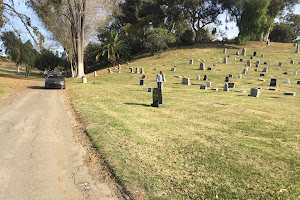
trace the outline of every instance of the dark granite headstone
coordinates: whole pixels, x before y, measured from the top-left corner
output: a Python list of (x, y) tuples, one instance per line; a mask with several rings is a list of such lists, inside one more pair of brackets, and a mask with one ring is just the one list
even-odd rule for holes
[(271, 79), (270, 82), (270, 86), (277, 87), (277, 79)]
[(286, 75), (289, 73), (287, 72), (282, 73), (285, 75)]
[(228, 76), (229, 78), (233, 78), (233, 74), (229, 74)]
[(228, 84), (228, 88), (235, 88), (235, 83), (231, 83), (233, 82), (229, 83)]
[(268, 63), (269, 62), (264, 62), (264, 65), (267, 65)]
[(153, 88), (153, 104), (150, 105), (153, 107), (164, 107), (164, 105), (162, 103), (162, 90), (159, 88)]
[(213, 69), (210, 67), (209, 66), (207, 70), (211, 71)]
[(240, 59), (240, 62), (243, 62), (243, 59)]
[(298, 79), (297, 84), (300, 85), (300, 81)]
[(251, 88), (250, 96), (249, 94), (248, 96), (256, 97), (259, 97), (260, 91), (260, 89), (256, 88)]
[(207, 86), (205, 85), (200, 85), (200, 89), (206, 90), (207, 88)]
[(140, 80), (140, 85), (144, 86), (145, 84), (145, 80), (143, 79)]
[(256, 56), (257, 52), (255, 52), (254, 51), (253, 56)]
[(266, 75), (263, 73), (260, 74), (261, 77)]
[(228, 76), (225, 78), (225, 82), (229, 82), (229, 78)]
[(207, 75), (204, 75), (203, 81), (204, 80), (206, 80), (207, 82), (208, 78)]

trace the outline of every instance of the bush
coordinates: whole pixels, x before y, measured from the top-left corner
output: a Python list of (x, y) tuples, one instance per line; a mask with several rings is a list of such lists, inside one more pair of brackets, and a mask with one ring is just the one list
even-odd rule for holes
[(297, 34), (293, 32), (292, 28), (289, 25), (282, 23), (275, 25), (272, 32), (271, 32), (269, 37), (271, 41), (276, 42), (290, 43), (291, 42), (297, 38)]
[(189, 29), (190, 30), (186, 30), (180, 37), (180, 40), (183, 46), (184, 45), (192, 45), (196, 42), (194, 42), (195, 38), (194, 33), (193, 31)]
[(163, 52), (164, 51), (170, 47), (168, 46), (176, 41), (176, 40), (175, 36), (171, 33), (166, 30), (167, 29), (159, 28), (154, 28), (154, 29), (150, 31), (147, 37), (146, 42), (146, 49), (148, 49), (151, 53), (152, 55)]

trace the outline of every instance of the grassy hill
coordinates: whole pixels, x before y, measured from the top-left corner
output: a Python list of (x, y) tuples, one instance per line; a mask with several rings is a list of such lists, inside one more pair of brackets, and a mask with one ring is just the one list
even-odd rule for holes
[(8, 59), (4, 57), (0, 56), (0, 98), (4, 96), (6, 94), (14, 90), (21, 89), (27, 86), (31, 80), (42, 77), (39, 71), (33, 70), (30, 75), (30, 76), (26, 78), (25, 75), (25, 69), (21, 68), (20, 72), (18, 75), (16, 65)]
[[(87, 120), (87, 131), (106, 160), (134, 197), (138, 199), (254, 199), (298, 199), (300, 195), (299, 159), (300, 107), (300, 85), (296, 85), (300, 75), (293, 76), (293, 71), (300, 73), (300, 54), (295, 54), (295, 47), (291, 44), (272, 43), (268, 46), (262, 42), (251, 42), (248, 46), (226, 45), (227, 54), (223, 54), (223, 45), (202, 45), (172, 50), (156, 56), (135, 60), (128, 65), (122, 65), (121, 73), (108, 74), (106, 70), (98, 71), (98, 76), (87, 75), (88, 83), (84, 84), (79, 80), (68, 79), (68, 85), (72, 103), (76, 111)], [(161, 69), (166, 76), (163, 92), (164, 108), (155, 108), (150, 106), (152, 102), (152, 94), (146, 91), (148, 87), (156, 87), (155, 76)], [(142, 75), (129, 73), (129, 67), (145, 68), (146, 86), (138, 85)], [(230, 81), (235, 83), (236, 87), (227, 92), (223, 91), (225, 77), (229, 74), (234, 74)], [(242, 79), (238, 79), (237, 75), (242, 73), (246, 62), (255, 51), (257, 55), (252, 60), (252, 65)], [(206, 74), (214, 87), (220, 91), (200, 90), (200, 84), (207, 84), (202, 78)], [(261, 95), (257, 98), (248, 96), (250, 88), (261, 87)], [(277, 78), (278, 91), (269, 91), (270, 78)], [(182, 85), (182, 79), (174, 77), (176, 75), (191, 78), (191, 85)], [(235, 61), (236, 51), (242, 52), (242, 48), (247, 48), (247, 56), (241, 56)], [(200, 62), (195, 59), (205, 60), (205, 68), (212, 67), (211, 71), (199, 69)], [(264, 67), (269, 67), (265, 77), (259, 76)], [(283, 94), (287, 91), (296, 92), (296, 96), (287, 96)], [(289, 78), (292, 84), (283, 84), (284, 78)], [(228, 56), (228, 64), (223, 64), (223, 58)], [(237, 90), (247, 90), (246, 94), (235, 92)], [(259, 68), (255, 67), (255, 61), (260, 61)], [(190, 59), (194, 59), (194, 65), (189, 64)], [(283, 62), (283, 66), (279, 67), (277, 62)], [(196, 80), (196, 75), (200, 75), (201, 80)], [(295, 64), (290, 64), (291, 59), (295, 60)], [(177, 68), (175, 72), (171, 71), (173, 67)], [(266, 80), (258, 81), (259, 77)], [(244, 61), (240, 62), (241, 57)]]

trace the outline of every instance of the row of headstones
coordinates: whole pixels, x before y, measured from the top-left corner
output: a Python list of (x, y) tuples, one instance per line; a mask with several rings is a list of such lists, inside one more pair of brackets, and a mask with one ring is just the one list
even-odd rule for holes
[[(140, 68), (136, 68), (135, 71), (135, 73), (139, 73), (144, 74), (145, 72), (144, 73), (144, 68), (138, 69)], [(134, 71), (133, 67), (128, 68), (130, 69), (130, 73), (134, 73)], [(112, 73), (112, 71), (109, 67), (108, 72), (108, 73)], [(118, 72), (119, 73), (121, 73), (120, 69)]]

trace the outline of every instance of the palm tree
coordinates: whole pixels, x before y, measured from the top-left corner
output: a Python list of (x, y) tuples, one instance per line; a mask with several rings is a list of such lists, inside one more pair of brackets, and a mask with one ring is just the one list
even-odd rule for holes
[[(130, 48), (126, 40), (121, 38), (119, 35), (119, 33), (113, 30), (107, 32), (106, 37), (105, 36), (102, 44), (103, 48), (102, 55), (103, 56), (107, 54), (107, 59), (110, 63), (111, 62), (114, 66), (120, 58), (120, 57), (125, 58), (127, 58), (130, 54)], [(99, 56), (99, 53), (96, 57), (97, 60), (100, 55)]]

